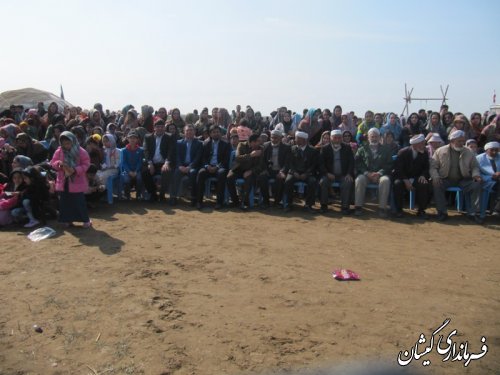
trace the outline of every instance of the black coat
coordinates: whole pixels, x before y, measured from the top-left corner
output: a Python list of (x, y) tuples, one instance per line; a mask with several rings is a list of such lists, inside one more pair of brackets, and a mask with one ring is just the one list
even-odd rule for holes
[[(287, 173), (287, 162), (290, 157), (291, 151), (291, 147), (283, 143), (280, 143), (278, 153), (278, 163), (281, 171), (285, 174)], [(272, 144), (270, 141), (263, 144), (263, 151), (262, 164), (263, 162), (262, 170), (270, 171), (272, 164), (272, 151), (273, 149)]]
[(416, 159), (413, 159), (413, 152), (411, 147), (407, 147), (400, 150), (394, 165), (393, 175), (394, 179), (399, 179), (401, 180), (413, 178), (417, 178), (423, 176), (429, 179), (430, 177), (429, 169), (430, 165), (429, 155), (426, 149), (423, 153), (418, 153)]
[[(340, 151), (341, 167), (341, 172), (342, 176), (349, 175), (354, 178), (354, 155), (350, 146), (342, 143)], [(331, 145), (326, 145), (321, 148), (320, 153), (320, 174), (325, 175), (328, 173), (333, 174), (333, 162), (334, 154), (333, 149)]]
[[(227, 170), (229, 169), (229, 161), (231, 150), (231, 146), (226, 142), (220, 139), (218, 146), (217, 162), (219, 166)], [(202, 158), (201, 162), (201, 166), (204, 167), (208, 166), (210, 163), (212, 155), (212, 144), (213, 142), (211, 138), (203, 144)]]
[(304, 151), (301, 156), (300, 148), (295, 144), (291, 149), (291, 153), (288, 161), (288, 165), (287, 169), (289, 174), (297, 173), (301, 174), (305, 174), (308, 176), (316, 176), (318, 170), (319, 162), (319, 153), (313, 146), (307, 145)]
[[(175, 139), (169, 134), (165, 133), (162, 137), (160, 145), (160, 153), (164, 159), (169, 161), (172, 168), (176, 166), (176, 147), (177, 145)], [(144, 155), (146, 162), (152, 162), (155, 153), (156, 147), (156, 138), (155, 134), (147, 134), (144, 140)]]
[[(192, 141), (190, 151), (190, 162), (189, 166), (196, 169), (200, 167), (201, 155), (202, 157), (203, 146), (202, 142), (195, 138)], [(186, 154), (187, 144), (185, 139), (177, 140), (177, 166), (188, 166), (186, 162)]]

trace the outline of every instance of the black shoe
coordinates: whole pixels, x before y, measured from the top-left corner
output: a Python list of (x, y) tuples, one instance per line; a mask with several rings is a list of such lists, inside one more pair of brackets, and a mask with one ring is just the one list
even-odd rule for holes
[(154, 202), (158, 201), (158, 195), (156, 194), (151, 194), (150, 199), (149, 197), (149, 202)]
[(341, 211), (342, 214), (345, 215), (350, 215), (352, 212), (353, 211), (348, 208), (342, 208)]
[(217, 203), (216, 202), (215, 208), (214, 206), (215, 210), (221, 210), (223, 206), (221, 205), (223, 204)]
[(329, 209), (328, 210), (328, 205), (324, 204), (322, 204), (320, 208), (320, 212), (323, 214), (328, 213)]
[(362, 208), (360, 207), (355, 207), (354, 215), (360, 217), (358, 216), (362, 216), (363, 212)]
[(402, 218), (404, 215), (403, 211), (396, 211), (395, 216), (397, 218)]
[(192, 199), (190, 203), (191, 207), (195, 207), (197, 206), (197, 202), (196, 199)]
[(313, 207), (309, 205), (305, 205), (303, 208), (303, 210), (307, 212), (308, 213), (316, 213), (316, 212)]
[(385, 209), (379, 209), (378, 211), (378, 215), (379, 217), (384, 219), (388, 218), (387, 210)]
[(173, 197), (169, 199), (169, 205), (172, 206), (176, 206), (178, 202), (178, 199)]
[(265, 203), (263, 203), (260, 205), (261, 209), (265, 210), (269, 208), (270, 207), (269, 203), (263, 202)]
[(203, 208), (203, 204), (201, 203), (196, 203), (196, 207), (198, 210), (202, 210)]
[(478, 224), (482, 225), (484, 222), (484, 220), (478, 216), (476, 215), (467, 215), (467, 218), (471, 221), (473, 221)]
[(417, 213), (417, 217), (424, 220), (428, 220), (429, 218), (429, 217), (425, 211), (418, 211)]
[(288, 212), (287, 213), (292, 211), (292, 206), (290, 205), (286, 205), (288, 206), (284, 207), (284, 212)]
[(446, 213), (441, 212), (439, 213), (438, 213), (437, 217), (437, 221), (438, 221), (442, 222), (447, 220), (448, 218), (448, 214)]

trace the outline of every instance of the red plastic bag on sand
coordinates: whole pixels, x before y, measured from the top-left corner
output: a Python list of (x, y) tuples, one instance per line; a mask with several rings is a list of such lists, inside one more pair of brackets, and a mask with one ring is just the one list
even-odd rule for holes
[(346, 281), (351, 280), (356, 281), (360, 280), (360, 276), (356, 273), (350, 270), (346, 269), (337, 269), (332, 272), (333, 277), (337, 280), (342, 281)]

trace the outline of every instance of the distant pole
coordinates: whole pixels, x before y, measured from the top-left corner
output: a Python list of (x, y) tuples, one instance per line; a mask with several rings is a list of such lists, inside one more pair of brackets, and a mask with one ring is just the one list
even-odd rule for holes
[(413, 91), (413, 87), (409, 92), (407, 89), (407, 85), (405, 82), (405, 96), (404, 98), (405, 102), (405, 106), (403, 110), (403, 115), (404, 113), (405, 109), (408, 117), (409, 111), (409, 104), (410, 104), (412, 100), (416, 100), (425, 101), (437, 101), (441, 101), (442, 105), (446, 104), (447, 99), (447, 93), (449, 88), (448, 84), (444, 90), (443, 91), (443, 87), (441, 84), (440, 86), (442, 97), (440, 98), (431, 98), (427, 97), (421, 98), (415, 98), (411, 96)]

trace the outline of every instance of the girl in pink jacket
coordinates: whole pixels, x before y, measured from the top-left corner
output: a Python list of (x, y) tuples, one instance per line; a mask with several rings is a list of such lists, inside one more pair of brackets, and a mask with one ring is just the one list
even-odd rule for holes
[(83, 222), (83, 226), (87, 228), (91, 227), (92, 223), (89, 218), (84, 194), (88, 189), (88, 182), (86, 174), (90, 164), (90, 159), (86, 150), (80, 147), (77, 139), (75, 135), (67, 130), (60, 134), (60, 146), (56, 151), (51, 161), (52, 167), (57, 171), (57, 175), (55, 189), (58, 195), (59, 201), (59, 221), (67, 227), (72, 226), (74, 221)]

